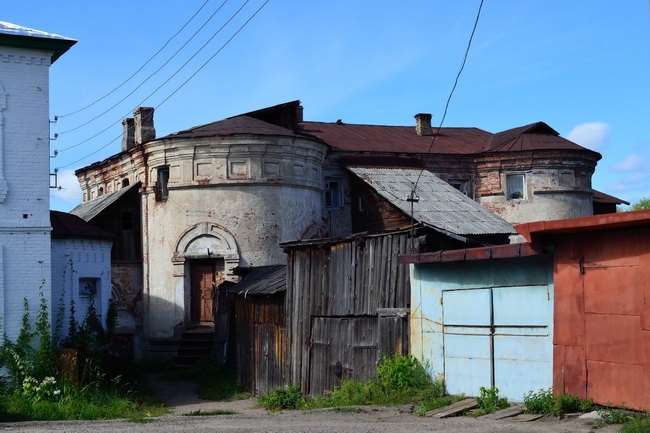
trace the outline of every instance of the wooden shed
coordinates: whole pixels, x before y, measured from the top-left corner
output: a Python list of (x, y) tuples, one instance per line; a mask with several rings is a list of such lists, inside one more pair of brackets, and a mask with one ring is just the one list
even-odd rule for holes
[(283, 364), (285, 357), (286, 338), (285, 315), (286, 265), (272, 265), (253, 268), (245, 274), (239, 283), (228, 289), (228, 293), (232, 298), (231, 307), (234, 314), (234, 334), (232, 339), (235, 343), (236, 363), (238, 382), (254, 395), (261, 395), (286, 384), (283, 373)]
[(317, 395), (332, 389), (344, 379), (364, 381), (375, 376), (377, 362), (382, 356), (408, 352), (410, 289), (407, 266), (398, 265), (397, 254), (409, 252), (410, 234), (408, 230), (384, 234), (356, 236), (345, 239), (306, 241), (283, 244), (288, 255), (288, 271), (286, 300), (287, 322), (287, 367), (286, 376), (289, 383), (301, 382), (303, 393)]

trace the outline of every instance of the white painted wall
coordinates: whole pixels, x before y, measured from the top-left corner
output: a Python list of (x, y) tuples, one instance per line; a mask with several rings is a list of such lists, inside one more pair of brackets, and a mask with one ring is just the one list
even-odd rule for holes
[[(75, 305), (75, 320), (81, 324), (86, 316), (89, 306), (93, 303), (100, 318), (102, 325), (105, 326), (105, 321), (111, 295), (111, 251), (112, 241), (77, 239), (52, 239), (52, 309), (56, 327), (60, 327), (60, 337), (65, 337), (68, 331), (71, 300)], [(97, 294), (93, 297), (83, 296), (80, 291), (80, 280), (86, 278), (97, 279)], [(56, 323), (59, 316), (61, 320), (60, 324)]]
[[(49, 71), (51, 52), (29, 49), (0, 46), (0, 181), (0, 254), (2, 270), (0, 274), (0, 331), (12, 339), (16, 338), (20, 330), (24, 299), (28, 300), (31, 310), (35, 311), (40, 301), (39, 290), (43, 292), (46, 301), (50, 304), (51, 266), (49, 203)], [(37, 314), (32, 314), (33, 321)]]

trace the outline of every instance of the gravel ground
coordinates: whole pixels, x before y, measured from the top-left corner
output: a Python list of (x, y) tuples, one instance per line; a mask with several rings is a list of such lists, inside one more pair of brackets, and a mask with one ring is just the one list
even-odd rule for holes
[[(474, 433), (519, 432), (523, 433), (592, 432), (592, 427), (585, 421), (576, 418), (561, 420), (550, 417), (531, 422), (519, 422), (505, 419), (497, 421), (483, 418), (461, 417), (438, 419), (413, 415), (407, 408), (387, 407), (367, 407), (358, 412), (336, 412), (331, 409), (300, 411), (268, 412), (257, 407), (255, 399), (242, 400), (231, 402), (214, 402), (198, 399), (193, 391), (194, 384), (181, 382), (164, 382), (153, 380), (151, 385), (161, 398), (171, 409), (171, 413), (165, 416), (138, 422), (125, 420), (95, 421), (76, 421), (0, 423), (0, 430), (35, 433), (52, 432), (98, 433), (123, 431), (134, 432), (216, 432), (321, 433), (446, 432)], [(236, 411), (236, 415), (193, 416), (182, 415), (200, 410), (204, 412), (217, 409)], [(598, 433), (612, 433), (618, 431), (619, 426), (609, 426), (598, 430)]]

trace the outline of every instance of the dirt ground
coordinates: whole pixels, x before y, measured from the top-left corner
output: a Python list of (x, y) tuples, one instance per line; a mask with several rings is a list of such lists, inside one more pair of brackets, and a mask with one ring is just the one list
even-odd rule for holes
[[(593, 432), (590, 422), (573, 417), (563, 420), (547, 417), (531, 422), (521, 422), (510, 420), (494, 420), (467, 416), (442, 419), (418, 416), (410, 413), (408, 407), (366, 407), (357, 412), (337, 412), (331, 409), (300, 411), (287, 411), (272, 413), (258, 407), (255, 399), (242, 400), (231, 402), (216, 402), (201, 400), (194, 394), (194, 384), (182, 382), (164, 382), (153, 379), (152, 384), (155, 391), (171, 410), (170, 414), (162, 417), (140, 421), (119, 420), (99, 421), (76, 421), (0, 423), (0, 430), (35, 433), (48, 432), (84, 432), (95, 433), (125, 431), (132, 432), (222, 432), (323, 433), (445, 432), (476, 433), (508, 432), (517, 433)], [(235, 415), (193, 416), (183, 416), (188, 413), (199, 411), (206, 412), (218, 409), (236, 411)], [(609, 426), (596, 431), (600, 433), (612, 433), (619, 430), (619, 426)]]

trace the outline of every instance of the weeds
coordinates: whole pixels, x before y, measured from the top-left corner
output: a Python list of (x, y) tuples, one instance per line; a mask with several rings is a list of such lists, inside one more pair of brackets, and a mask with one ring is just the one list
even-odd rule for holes
[(275, 389), (267, 394), (258, 398), (259, 403), (266, 409), (274, 411), (281, 410), (295, 410), (300, 409), (305, 405), (305, 401), (302, 397), (299, 383), (297, 384)]
[(433, 380), (428, 374), (425, 368), (412, 356), (404, 356), (399, 354), (392, 357), (383, 357), (377, 369), (377, 377), (364, 383), (355, 381), (345, 380), (335, 388), (329, 397), (319, 397), (306, 401), (301, 397), (299, 385), (277, 389), (259, 398), (260, 404), (270, 410), (276, 410), (294, 408), (308, 408), (331, 407), (340, 408), (345, 406), (411, 404), (415, 407), (414, 412), (421, 415), (432, 409), (445, 406), (458, 400), (458, 397), (446, 397), (444, 383), (440, 378)]
[(488, 414), (507, 407), (509, 406), (507, 399), (499, 397), (499, 390), (495, 387), (487, 389), (484, 387), (480, 387), (479, 394), (477, 401), (478, 410), (477, 410), (472, 414), (476, 416), (480, 416)]
[[(35, 331), (31, 330), (30, 310), (28, 302), (25, 298), (21, 330), (15, 342), (10, 341), (6, 336), (0, 348), (0, 367), (4, 367), (9, 375), (6, 381), (0, 385), (0, 421), (79, 419), (102, 419), (156, 416), (166, 412), (160, 403), (139, 397), (135, 392), (137, 381), (124, 382), (124, 374), (133, 370), (127, 355), (118, 360), (122, 353), (111, 348), (115, 338), (109, 340), (111, 324), (107, 323), (108, 332), (101, 325), (92, 307), (83, 324), (71, 326), (68, 341), (74, 342), (81, 355), (79, 366), (82, 371), (81, 380), (78, 384), (71, 381), (59, 378), (58, 355), (56, 344), (52, 339), (49, 312), (41, 287), (40, 292), (41, 299), (35, 319)], [(71, 325), (74, 319), (74, 304), (71, 308)]]
[(526, 412), (536, 414), (545, 414), (550, 413), (558, 417), (562, 418), (565, 414), (573, 412), (586, 412), (593, 411), (595, 407), (593, 400), (585, 400), (568, 394), (554, 395), (551, 389), (542, 389), (536, 392), (530, 391), (524, 397)]
[(624, 409), (600, 409), (599, 411), (600, 419), (596, 420), (592, 425), (594, 429), (602, 428), (607, 425), (618, 424), (622, 424), (620, 432), (623, 433), (646, 433), (650, 432), (650, 416), (648, 413), (636, 412)]

